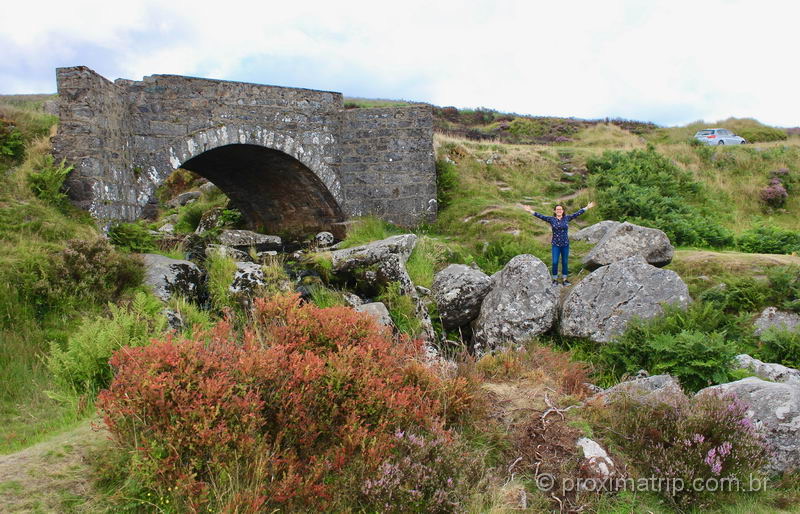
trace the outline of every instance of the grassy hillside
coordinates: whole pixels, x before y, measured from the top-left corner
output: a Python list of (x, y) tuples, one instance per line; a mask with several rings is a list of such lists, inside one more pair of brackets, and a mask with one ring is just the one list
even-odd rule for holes
[[(599, 205), (572, 223), (575, 231), (608, 215), (674, 231), (681, 240), (670, 267), (686, 281), (695, 302), (687, 312), (670, 312), (654, 322), (636, 324), (614, 344), (604, 345), (548, 334), (521, 348), (475, 359), (467, 354), (459, 332), (445, 334), (455, 345), (444, 350), (457, 364), (445, 372), (417, 362), (413, 349), (373, 331), (350, 312), (295, 306), (286, 297), (274, 296), (252, 315), (228, 293), (233, 261), (221, 257), (208, 259), (210, 308), (173, 304), (200, 328), (225, 318), (212, 334), (186, 329), (180, 338), (166, 338), (161, 304), (138, 289), (142, 269), (124, 248), (157, 250), (150, 223), (118, 225), (111, 234), (116, 250), (97, 231), (91, 218), (68, 205), (60, 186), (69, 169), (47, 157), (54, 119), (41, 111), (44, 97), (0, 98), (1, 146), (0, 164), (0, 455), (52, 440), (65, 454), (48, 457), (48, 443), (14, 455), (15, 460), (34, 455), (19, 469), (40, 469), (47, 457), (70, 464), (69, 480), (54, 480), (52, 498), (40, 479), (27, 484), (22, 473), (0, 484), (0, 500), (34, 509), (26, 499), (34, 488), (41, 508), (174, 511), (191, 505), (229, 511), (326, 505), (328, 509), (370, 511), (415, 501), (419, 511), (453, 508), (474, 512), (546, 511), (564, 505), (596, 512), (672, 512), (699, 509), (712, 512), (793, 512), (800, 497), (800, 477), (788, 473), (766, 493), (673, 498), (652, 494), (560, 494), (558, 501), (536, 489), (536, 473), (577, 474), (573, 440), (582, 435), (600, 439), (630, 476), (647, 474), (653, 453), (615, 435), (641, 426), (658, 433), (678, 430), (675, 419), (709, 435), (719, 428), (686, 412), (638, 417), (636, 409), (568, 409), (587, 398), (584, 381), (609, 386), (641, 368), (674, 374), (688, 390), (744, 376), (730, 365), (730, 356), (741, 351), (800, 365), (800, 342), (784, 334), (754, 338), (751, 319), (767, 304), (800, 311), (800, 260), (793, 245), (800, 234), (800, 137), (746, 119), (711, 123), (775, 140), (728, 148), (696, 146), (687, 140), (701, 124), (666, 129), (642, 122), (523, 117), (482, 109), (435, 108), (437, 132), (434, 139), (440, 211), (437, 222), (414, 229), (420, 240), (407, 265), (415, 284), (430, 287), (435, 272), (450, 263), (476, 264), (488, 274), (500, 270), (515, 254), (530, 253), (550, 263), (550, 228), (521, 209), (521, 203), (548, 214), (557, 203), (571, 213), (594, 199)], [(75, 464), (68, 435), (52, 436), (78, 425), (74, 438), (86, 438), (85, 420), (93, 414), (96, 395), (112, 379), (106, 356), (121, 345), (138, 346), (117, 363), (127, 378), (103, 403), (116, 417), (117, 448), (103, 445), (88, 459)], [(176, 216), (178, 232), (191, 233), (205, 210), (221, 208), (232, 227), (238, 218), (218, 191), (204, 194), (198, 202), (160, 213)], [(324, 254), (314, 257), (320, 276), (305, 276), (314, 303), (321, 307), (342, 304), (341, 284), (329, 279)], [(391, 287), (378, 292), (401, 331), (414, 336), (413, 304)], [(358, 223), (343, 245), (352, 246), (405, 231), (369, 217)], [(175, 410), (160, 401), (147, 419), (130, 417), (126, 402), (150, 396), (177, 402)], [(197, 178), (180, 171), (167, 182), (162, 200), (199, 185)], [(305, 264), (281, 256), (264, 268), (278, 282)], [(576, 282), (586, 276), (579, 263), (591, 246), (574, 242), (569, 262)], [(74, 495), (76, 476), (99, 472), (91, 498)], [(788, 194), (781, 204), (764, 202), (762, 192), (776, 178)], [(406, 102), (347, 98), (348, 108), (400, 105)], [(276, 424), (272, 413), (252, 426), (265, 408), (295, 422)], [(205, 352), (210, 340), (227, 342), (223, 352)], [(219, 396), (215, 402), (194, 401), (198, 393)], [(191, 395), (163, 394), (188, 384)], [(222, 414), (225, 424), (197, 428)], [(368, 480), (370, 470), (384, 472), (384, 481)], [(275, 434), (265, 447), (253, 434)], [(187, 452), (179, 459), (168, 458), (174, 447)], [(352, 395), (355, 388), (371, 398), (367, 403)], [(418, 432), (402, 431), (412, 417)], [(147, 365), (158, 381), (137, 371)], [(173, 365), (188, 355), (187, 367)], [(418, 483), (434, 484), (420, 493)], [(430, 314), (441, 331), (434, 307)], [(294, 353), (299, 340), (305, 353)]]

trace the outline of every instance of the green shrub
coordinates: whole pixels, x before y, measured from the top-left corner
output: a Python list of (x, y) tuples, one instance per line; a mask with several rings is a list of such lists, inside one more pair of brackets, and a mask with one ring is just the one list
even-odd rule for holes
[(669, 160), (652, 149), (626, 152), (605, 152), (601, 157), (588, 159), (587, 166), (590, 172), (590, 185), (595, 188), (599, 211), (604, 218), (630, 222), (660, 229), (668, 235), (673, 243), (684, 245), (720, 247), (733, 244), (733, 234), (718, 223), (705, 205), (708, 201), (702, 185), (694, 180), (691, 174), (681, 169)]
[(730, 363), (737, 353), (736, 346), (726, 339), (727, 329), (733, 320), (713, 305), (693, 305), (689, 310), (683, 311), (675, 307), (669, 307), (663, 316), (649, 320), (635, 320), (630, 323), (626, 331), (615, 340), (603, 346), (600, 351), (599, 362), (603, 365), (606, 381), (611, 384), (627, 374), (633, 374), (643, 368), (652, 374), (667, 373), (676, 377), (686, 389), (695, 391), (707, 386), (729, 381)]
[(444, 159), (437, 159), (436, 164), (437, 201), (438, 209), (443, 209), (450, 205), (453, 196), (458, 185), (458, 181), (459, 177), (455, 163)]
[(309, 287), (310, 297), (312, 302), (320, 308), (325, 308), (337, 306), (342, 306), (347, 305), (341, 293), (325, 287), (321, 285), (313, 285)]
[(800, 333), (796, 331), (783, 330), (774, 328), (770, 328), (764, 332), (758, 337), (759, 341), (759, 347), (755, 356), (759, 359), (766, 362), (778, 363), (795, 368), (800, 368)]
[(24, 141), (22, 133), (16, 127), (12, 122), (0, 118), (0, 158), (5, 158), (14, 161), (20, 160), (24, 152)]
[(68, 204), (68, 197), (64, 190), (64, 181), (72, 170), (72, 166), (67, 166), (63, 160), (60, 164), (56, 165), (51, 155), (45, 155), (40, 159), (35, 168), (27, 177), (31, 189), (35, 196), (49, 204), (62, 209), (66, 208)]
[(357, 219), (353, 226), (349, 229), (345, 240), (340, 243), (339, 248), (348, 248), (362, 245), (370, 242), (387, 238), (391, 236), (406, 233), (402, 229), (373, 216), (368, 216)]
[(766, 142), (786, 140), (789, 137), (785, 130), (773, 127), (765, 126), (752, 126), (754, 127), (740, 128), (736, 133), (750, 143), (761, 142)]
[(800, 252), (800, 232), (793, 231), (785, 229), (772, 225), (763, 224), (743, 232), (737, 239), (737, 246), (741, 251), (751, 253), (789, 254), (795, 252)]
[(197, 228), (201, 220), (204, 213), (212, 207), (204, 202), (195, 201), (181, 207), (178, 212), (178, 220), (174, 227), (177, 233), (193, 233)]
[(769, 295), (767, 300), (770, 304), (779, 306), (784, 309), (793, 311), (800, 312), (800, 267), (796, 266), (783, 266), (771, 268), (767, 272), (769, 283)]
[(207, 274), (207, 286), (212, 306), (217, 310), (222, 310), (226, 308), (236, 308), (237, 305), (229, 288), (232, 283), (237, 268), (235, 260), (231, 257), (217, 253), (214, 253), (207, 258), (205, 262)]
[(48, 368), (55, 378), (57, 384), (67, 393), (94, 395), (101, 389), (109, 385), (114, 374), (109, 364), (109, 359), (113, 353), (124, 347), (148, 345), (150, 339), (161, 336), (167, 326), (166, 318), (161, 312), (164, 307), (160, 300), (139, 291), (128, 308), (109, 304), (110, 316), (98, 316), (87, 319), (82, 323), (75, 333), (68, 338), (66, 348), (62, 349), (57, 343), (52, 343), (47, 363)]
[(129, 223), (120, 222), (112, 224), (109, 228), (108, 235), (111, 243), (123, 250), (136, 253), (149, 253), (154, 252), (157, 248), (156, 243), (157, 237), (147, 226), (137, 223)]
[(377, 298), (377, 300), (385, 304), (395, 325), (399, 331), (412, 337), (418, 336), (422, 328), (422, 324), (416, 313), (416, 307), (414, 301), (409, 295), (403, 294), (400, 283), (396, 282), (391, 282), (385, 286)]

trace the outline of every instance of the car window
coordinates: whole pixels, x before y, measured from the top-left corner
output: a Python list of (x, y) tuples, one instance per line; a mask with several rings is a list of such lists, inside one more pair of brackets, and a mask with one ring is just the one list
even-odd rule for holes
[(719, 133), (720, 135), (724, 135), (727, 136), (732, 135), (731, 131), (727, 130), (720, 130)]
[(697, 135), (710, 135), (714, 133), (714, 131), (709, 129), (705, 129), (707, 130), (701, 130), (697, 132)]

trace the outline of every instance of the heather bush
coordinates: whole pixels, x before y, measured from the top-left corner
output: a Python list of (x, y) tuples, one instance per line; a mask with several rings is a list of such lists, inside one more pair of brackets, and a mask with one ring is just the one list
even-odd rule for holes
[(771, 208), (779, 208), (784, 206), (788, 197), (788, 193), (786, 189), (779, 179), (773, 178), (768, 186), (765, 186), (759, 193), (761, 201)]
[[(406, 339), (395, 340), (369, 316), (341, 307), (321, 309), (311, 304), (300, 305), (298, 295), (256, 299), (252, 318), (243, 336), (222, 322), (212, 332), (181, 341), (170, 339), (149, 346), (119, 350), (110, 361), (117, 373), (110, 387), (98, 397), (109, 429), (123, 451), (131, 452), (130, 472), (152, 490), (163, 494), (168, 488), (179, 510), (224, 510), (247, 504), (254, 510), (325, 510), (335, 503), (340, 510), (383, 510), (383, 506), (369, 504), (384, 497), (364, 495), (364, 486), (381, 475), (381, 465), (402, 463), (405, 456), (416, 455), (429, 460), (417, 462), (434, 471), (421, 505), (439, 505), (442, 489), (450, 505), (460, 500), (440, 479), (449, 459), (457, 458), (443, 453), (451, 434), (443, 427), (444, 414), (440, 398), (446, 381), (415, 362), (422, 348)], [(398, 430), (428, 441), (418, 453), (397, 438)], [(402, 470), (403, 486), (424, 475), (424, 469), (413, 466)], [(221, 483), (235, 484), (227, 488), (217, 486)], [(350, 500), (349, 509), (340, 502)]]
[(763, 224), (751, 229), (745, 231), (738, 237), (736, 242), (737, 246), (741, 251), (751, 253), (762, 253), (789, 254), (793, 252), (800, 252), (800, 232), (784, 229), (773, 225)]
[(769, 177), (771, 182), (776, 179), (782, 184), (788, 193), (792, 193), (798, 180), (798, 176), (797, 173), (793, 173), (787, 168), (779, 168), (770, 172)]
[(786, 140), (788, 136), (785, 130), (773, 127), (763, 126), (750, 126), (737, 129), (737, 135), (742, 136), (748, 143), (777, 141)]
[(381, 512), (392, 513), (421, 512), (440, 513), (458, 511), (463, 498), (469, 494), (469, 485), (475, 483), (480, 476), (479, 464), (465, 446), (456, 444), (444, 435), (434, 435), (416, 434), (411, 431), (397, 430), (393, 437), (394, 446), (391, 456), (382, 463), (374, 476), (364, 480), (360, 491), (362, 504)]
[[(720, 497), (727, 489), (707, 491), (698, 486), (731, 483), (746, 487), (751, 477), (757, 477), (760, 469), (766, 462), (767, 450), (764, 442), (747, 416), (747, 405), (733, 397), (711, 392), (689, 398), (682, 395), (662, 398), (658, 401), (645, 401), (632, 396), (619, 395), (606, 405), (593, 405), (588, 410), (595, 434), (600, 434), (621, 448), (629, 457), (639, 477), (655, 476), (662, 479), (679, 481), (684, 490), (662, 488), (659, 493), (680, 508), (691, 507), (701, 509), (710, 505), (712, 495), (714, 504), (719, 504)], [(737, 491), (735, 486), (727, 491)]]
[(590, 173), (590, 184), (595, 189), (600, 213), (604, 218), (630, 222), (660, 229), (666, 233), (675, 244), (720, 247), (733, 244), (733, 234), (712, 217), (707, 205), (709, 200), (702, 185), (694, 180), (691, 174), (681, 169), (668, 159), (652, 149), (626, 152), (606, 152), (600, 157), (588, 159), (587, 166)]
[(167, 329), (166, 317), (162, 314), (163, 306), (159, 299), (139, 291), (129, 306), (117, 306), (109, 303), (110, 315), (93, 316), (85, 320), (68, 339), (65, 348), (56, 343), (52, 343), (47, 361), (48, 368), (55, 378), (56, 383), (65, 393), (86, 394), (92, 396), (111, 382), (112, 372), (109, 362), (111, 355), (121, 348), (147, 345), (151, 338), (160, 337)]

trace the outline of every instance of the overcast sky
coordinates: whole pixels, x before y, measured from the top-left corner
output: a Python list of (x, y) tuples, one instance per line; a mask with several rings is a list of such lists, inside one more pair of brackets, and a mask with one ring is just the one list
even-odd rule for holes
[(800, 2), (737, 0), (649, 1), (645, 0), (543, 1), (399, 1), (297, 0), (244, 2), (164, 0), (150, 1), (16, 0), (3, 6), (0, 22), (0, 94), (56, 92), (55, 67), (86, 65), (108, 78), (138, 79), (151, 74), (176, 74), (336, 91), (355, 97), (401, 99), (462, 107), (485, 107), (524, 114), (586, 117), (621, 117), (672, 125), (703, 119), (709, 122), (731, 117), (753, 117), (765, 123), (782, 126), (800, 126), (800, 69), (797, 55)]

